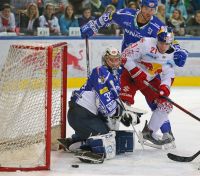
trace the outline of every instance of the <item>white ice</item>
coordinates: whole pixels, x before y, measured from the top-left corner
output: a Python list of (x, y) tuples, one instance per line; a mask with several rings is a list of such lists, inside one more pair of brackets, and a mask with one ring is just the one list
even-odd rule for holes
[[(103, 175), (116, 175), (147, 176), (196, 176), (200, 175), (200, 170), (197, 169), (200, 165), (200, 156), (193, 161), (188, 163), (183, 163), (175, 162), (167, 158), (167, 153), (169, 152), (186, 156), (194, 155), (200, 148), (200, 122), (194, 119), (182, 111), (174, 107), (173, 111), (170, 115), (170, 118), (174, 135), (176, 139), (176, 144), (177, 148), (172, 150), (160, 150), (147, 147), (143, 150), (142, 149), (136, 138), (135, 142), (136, 142), (134, 153), (128, 153), (116, 156), (117, 157), (111, 160), (107, 160), (102, 164), (88, 164), (80, 162), (78, 159), (74, 158), (72, 153), (68, 153), (61, 150), (52, 152), (51, 165), (51, 171), (17, 172), (4, 172), (0, 173), (0, 176), (65, 176), (90, 175), (94, 176)], [(186, 109), (200, 118), (200, 88), (198, 87), (185, 88), (173, 87), (170, 97), (172, 100)], [(142, 130), (146, 119), (149, 119), (151, 113), (147, 105), (143, 96), (138, 92), (135, 99), (135, 107), (148, 110), (148, 113), (141, 118), (141, 124), (136, 126), (137, 131)], [(67, 130), (67, 136), (69, 136), (74, 132), (68, 125)], [(80, 168), (74, 168), (70, 166), (73, 164), (78, 164)], [(68, 99), (69, 100), (72, 90), (68, 90)], [(133, 130), (130, 128), (126, 128), (122, 126), (121, 129)]]

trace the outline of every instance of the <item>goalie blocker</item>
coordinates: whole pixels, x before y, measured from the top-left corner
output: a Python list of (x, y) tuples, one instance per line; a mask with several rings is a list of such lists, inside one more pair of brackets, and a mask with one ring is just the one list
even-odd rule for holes
[(110, 131), (109, 133), (102, 135), (94, 136), (90, 137), (86, 140), (86, 144), (85, 144), (80, 147), (83, 150), (78, 151), (75, 153), (75, 157), (79, 158), (82, 162), (91, 163), (103, 163), (104, 159), (111, 159), (115, 157), (116, 155), (127, 152), (133, 152), (134, 148), (135, 139), (134, 132), (130, 131)]

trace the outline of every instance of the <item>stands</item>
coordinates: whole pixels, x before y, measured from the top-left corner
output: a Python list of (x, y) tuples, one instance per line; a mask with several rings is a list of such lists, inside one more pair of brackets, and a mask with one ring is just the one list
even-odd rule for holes
[[(107, 10), (107, 6), (112, 6), (117, 9), (121, 7), (127, 7), (132, 8), (132, 4), (134, 5), (133, 7), (138, 9), (139, 5), (138, 0), (111, 0), (107, 1), (99, 0), (61, 0), (57, 1), (49, 0), (36, 0), (32, 1), (28, 0), (23, 0), (23, 3), (17, 4), (13, 0), (9, 1), (4, 1), (10, 3), (6, 5), (1, 5), (1, 9), (0, 18), (4, 18), (5, 14), (4, 9), (10, 7), (9, 17), (6, 18), (10, 20), (6, 22), (0, 19), (0, 26), (4, 26), (0, 32), (2, 32), (0, 36), (8, 34), (11, 35), (11, 34), (5, 32), (11, 32), (14, 36), (13, 32), (16, 32), (16, 35), (37, 36), (37, 27), (45, 27), (49, 28), (51, 36), (57, 36), (61, 35), (68, 36), (71, 30), (75, 27), (80, 27), (84, 23), (92, 19), (98, 18), (101, 14)], [(191, 2), (188, 6), (188, 0), (178, 0), (176, 5), (174, 0), (166, 0), (164, 1), (159, 1), (159, 5), (165, 6), (165, 22), (169, 25), (168, 21), (173, 14), (174, 10), (178, 9), (183, 17), (184, 23), (185, 32), (180, 34), (181, 33), (176, 33), (177, 36), (184, 35), (188, 35), (199, 36), (199, 32), (191, 32), (188, 26), (191, 26), (191, 20), (196, 14), (200, 7), (195, 5), (196, 1), (190, 0)], [(108, 31), (110, 32), (99, 31), (101, 35), (119, 35), (123, 33), (118, 27), (113, 27), (113, 26), (104, 31)], [(200, 31), (200, 20), (196, 20), (198, 21), (191, 27), (198, 30), (195, 31)], [(90, 9), (89, 15), (84, 15), (86, 10)], [(43, 15), (47, 16), (50, 13), (49, 19), (45, 19)], [(8, 26), (12, 22), (12, 28), (14, 25), (14, 30)], [(52, 7), (52, 12), (49, 12), (49, 5)], [(71, 26), (73, 28), (69, 30)], [(120, 34), (118, 31), (120, 30)]]

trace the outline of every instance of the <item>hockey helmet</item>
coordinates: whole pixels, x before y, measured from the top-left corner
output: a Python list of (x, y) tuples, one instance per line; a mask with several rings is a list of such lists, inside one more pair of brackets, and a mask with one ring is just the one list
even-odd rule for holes
[(158, 41), (168, 43), (166, 44), (170, 44), (174, 41), (174, 37), (173, 30), (171, 27), (163, 26), (162, 26), (159, 31), (158, 30), (157, 37)]
[(142, 0), (141, 5), (142, 6), (146, 6), (150, 8), (156, 8), (158, 5), (158, 0)]
[(103, 59), (103, 64), (109, 66), (111, 68), (118, 68), (120, 66), (121, 62), (121, 55), (118, 49), (117, 49), (112, 46), (111, 46), (107, 48), (106, 49), (104, 55), (103, 53), (102, 61)]

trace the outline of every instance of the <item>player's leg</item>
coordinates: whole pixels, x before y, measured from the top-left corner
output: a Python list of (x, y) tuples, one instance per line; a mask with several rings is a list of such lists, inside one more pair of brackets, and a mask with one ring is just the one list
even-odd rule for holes
[(94, 136), (98, 134), (105, 134), (109, 132), (109, 130), (106, 124), (106, 122), (102, 117), (95, 115), (88, 110), (82, 107), (75, 103), (73, 108), (70, 108), (68, 112), (68, 121), (70, 126), (74, 129), (76, 134), (81, 140), (85, 140), (86, 139), (90, 136)]
[(95, 115), (88, 110), (77, 104), (73, 102), (70, 102), (70, 106), (68, 112), (68, 122), (70, 126), (74, 129), (75, 133), (69, 138), (62, 139), (58, 139), (59, 143), (68, 150), (73, 151), (80, 147), (88, 137), (93, 136), (100, 134), (105, 134), (109, 132), (109, 130), (106, 124), (106, 121), (100, 116)]
[[(153, 91), (148, 87), (140, 91), (142, 92), (142, 93), (146, 98), (148, 102), (154, 102), (151, 104), (155, 104), (155, 106), (152, 114), (151, 119), (148, 125), (150, 136), (154, 138), (153, 139), (151, 138), (151, 142), (156, 143), (154, 140), (154, 139), (158, 140), (156, 133), (161, 128), (165, 133), (170, 131), (171, 131), (171, 127), (169, 123), (168, 115), (171, 110), (172, 110), (172, 105), (167, 102), (160, 102), (155, 103), (155, 100), (159, 98), (159, 95)], [(151, 85), (157, 89), (159, 88), (160, 84), (160, 80), (156, 78), (150, 82)], [(163, 134), (163, 136), (163, 140), (165, 143), (169, 143), (170, 140), (171, 142), (171, 137), (170, 139), (165, 137), (165, 139)], [(144, 131), (147, 132), (147, 130)], [(147, 136), (149, 137), (148, 134)], [(166, 122), (168, 123), (165, 123)]]

